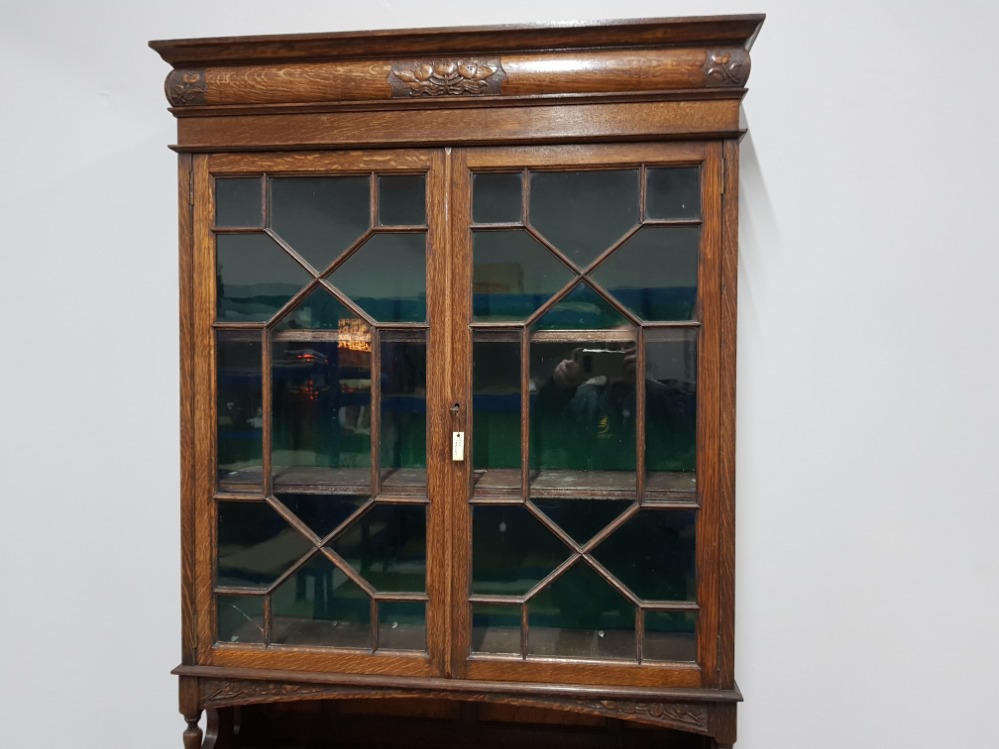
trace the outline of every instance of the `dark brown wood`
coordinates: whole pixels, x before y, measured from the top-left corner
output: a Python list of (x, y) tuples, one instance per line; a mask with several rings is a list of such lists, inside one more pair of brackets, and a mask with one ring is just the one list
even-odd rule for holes
[[(483, 746), (669, 746), (716, 749), (735, 742), (735, 704), (741, 699), (734, 681), (735, 357), (739, 110), (750, 69), (749, 53), (763, 16), (726, 16), (711, 18), (168, 41), (150, 43), (173, 68), (165, 84), (178, 124), (180, 226), (182, 652), (180, 708), (187, 722), (183, 745), (213, 747), (327, 746), (321, 736), (335, 720), (342, 745), (383, 745), (388, 731), (414, 726), (405, 746), (458, 746), (472, 729)], [(375, 232), (379, 196), (375, 174), (426, 174), (427, 321), (381, 324), (349, 298), (343, 304), (372, 328), (372, 374), (379, 372), (380, 342), (427, 340), (426, 472), (380, 468), (380, 383), (372, 382), (371, 468), (304, 466), (272, 475), (270, 352), (273, 341), (336, 341), (337, 331), (274, 331), (275, 323), (318, 285), (337, 293), (328, 276)], [(625, 309), (629, 330), (531, 331), (531, 325), (570, 292), (576, 276), (523, 323), (474, 322), (472, 318), (472, 175), (476, 170), (522, 174), (523, 215), (528, 217), (530, 170), (635, 168), (642, 177), (639, 226), (699, 227), (698, 293), (693, 319), (647, 323)], [(645, 371), (645, 340), (673, 329), (697, 331), (697, 475), (647, 471), (644, 422), (636, 420), (637, 474), (530, 469), (531, 347), (534, 343), (638, 341), (638, 371)], [(263, 194), (261, 229), (215, 229), (214, 179), (223, 176), (326, 175), (366, 175), (371, 191), (370, 228), (327, 268), (315, 268), (270, 227), (270, 200)], [(427, 506), (426, 593), (383, 592), (326, 545), (342, 527), (321, 538), (272, 493), (367, 494), (373, 502)], [(637, 610), (634, 662), (529, 655), (529, 608), (535, 596), (573, 564), (585, 564)], [(316, 552), (324, 555), (370, 598), (372, 648), (352, 649), (272, 645), (270, 595)], [(596, 558), (600, 544), (647, 508), (696, 510), (696, 601), (643, 601)], [(472, 338), (521, 343), (520, 469), (473, 470), (470, 450), (460, 462), (451, 458), (451, 433), (472, 434)], [(517, 504), (566, 547), (565, 559), (522, 596), (471, 595), (473, 505)], [(215, 235), (264, 233), (314, 278), (268, 323), (216, 321)], [(221, 330), (262, 341), (263, 460), (238, 478), (257, 483), (244, 493), (238, 481), (217, 481), (216, 334)], [(217, 587), (217, 501), (267, 503), (312, 546), (265, 588)], [(646, 169), (667, 166), (700, 167), (702, 217), (650, 221), (644, 212)], [(534, 501), (609, 497), (637, 499), (631, 508), (582, 544), (554, 522)], [(696, 663), (646, 660), (645, 616), (651, 611), (698, 612)], [(471, 602), (521, 605), (520, 655), (472, 653)], [(376, 612), (385, 601), (427, 602), (427, 651), (381, 651)], [(264, 596), (264, 644), (217, 642), (216, 599), (216, 593)], [(626, 234), (580, 271), (604, 302), (614, 304), (613, 293), (588, 277), (632, 235)], [(488, 227), (526, 231), (571, 269), (570, 259), (525, 221)], [(642, 414), (649, 395), (640, 380), (635, 409)], [(208, 729), (203, 737), (197, 719), (208, 710)], [(401, 226), (381, 231), (413, 232), (424, 228)]]

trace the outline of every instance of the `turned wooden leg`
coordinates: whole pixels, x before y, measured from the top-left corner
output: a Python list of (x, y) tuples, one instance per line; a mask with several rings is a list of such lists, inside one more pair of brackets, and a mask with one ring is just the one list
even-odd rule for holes
[(196, 712), (187, 712), (183, 714), (187, 724), (183, 734), (184, 749), (201, 749), (203, 735), (199, 723), (201, 711), (197, 710)]

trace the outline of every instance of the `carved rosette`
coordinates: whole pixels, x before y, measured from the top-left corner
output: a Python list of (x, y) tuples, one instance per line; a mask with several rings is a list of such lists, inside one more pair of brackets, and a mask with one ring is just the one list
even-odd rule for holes
[(744, 86), (748, 79), (750, 72), (750, 56), (746, 50), (739, 48), (734, 49), (714, 50), (708, 50), (703, 68), (707, 86)]
[(185, 106), (202, 105), (206, 103), (206, 91), (205, 74), (203, 70), (175, 70), (167, 76), (165, 88), (168, 100), (174, 107)]
[(500, 94), (505, 74), (499, 58), (485, 60), (477, 59), (447, 59), (406, 61), (393, 63), (388, 79), (394, 97), (451, 96), (469, 96), (493, 94)]

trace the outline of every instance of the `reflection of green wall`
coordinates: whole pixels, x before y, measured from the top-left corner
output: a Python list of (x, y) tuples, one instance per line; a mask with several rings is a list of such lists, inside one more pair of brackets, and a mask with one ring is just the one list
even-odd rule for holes
[(519, 396), (508, 396), (516, 405), (516, 410), (502, 411), (494, 411), (477, 408), (474, 415), (473, 450), (474, 468), (519, 468), (521, 463), (520, 456), (520, 427)]

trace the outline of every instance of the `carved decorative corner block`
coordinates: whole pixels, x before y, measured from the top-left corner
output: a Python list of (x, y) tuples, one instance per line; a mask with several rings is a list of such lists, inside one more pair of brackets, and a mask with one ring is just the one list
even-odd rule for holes
[(750, 72), (750, 55), (745, 49), (734, 48), (736, 49), (709, 50), (706, 55), (706, 60), (703, 68), (707, 86), (744, 86), (748, 79)]
[(167, 76), (165, 88), (168, 100), (171, 105), (177, 107), (202, 105), (206, 103), (206, 91), (205, 74), (203, 70), (174, 70)]
[(500, 94), (505, 74), (499, 58), (487, 59), (449, 59), (402, 61), (393, 63), (388, 78), (393, 97), (450, 96), (460, 96)]

